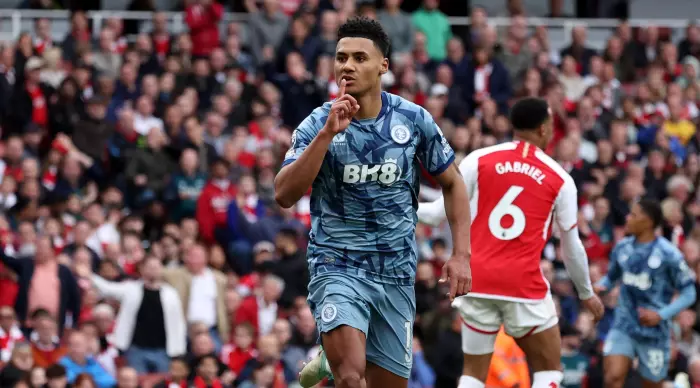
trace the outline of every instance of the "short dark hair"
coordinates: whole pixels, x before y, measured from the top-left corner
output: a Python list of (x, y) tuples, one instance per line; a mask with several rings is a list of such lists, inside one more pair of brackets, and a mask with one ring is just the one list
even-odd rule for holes
[(65, 367), (60, 364), (53, 364), (46, 369), (46, 377), (49, 379), (53, 379), (60, 378), (66, 376), (67, 373)]
[(655, 228), (659, 226), (663, 222), (664, 218), (664, 214), (658, 201), (650, 198), (642, 198), (637, 203), (644, 213), (651, 221)]
[(348, 19), (344, 24), (339, 27), (338, 32), (338, 40), (348, 37), (363, 38), (371, 40), (385, 58), (388, 56), (390, 45), (390, 40), (386, 32), (378, 21), (361, 16)]
[(644, 198), (640, 200), (639, 199), (638, 204), (646, 216), (649, 217), (653, 224), (654, 229), (655, 228), (661, 225), (663, 221), (663, 213), (660, 205), (658, 201), (648, 198)]
[(523, 131), (534, 130), (540, 127), (550, 116), (549, 106), (545, 99), (528, 97), (521, 99), (515, 103), (511, 109), (510, 120), (515, 130)]

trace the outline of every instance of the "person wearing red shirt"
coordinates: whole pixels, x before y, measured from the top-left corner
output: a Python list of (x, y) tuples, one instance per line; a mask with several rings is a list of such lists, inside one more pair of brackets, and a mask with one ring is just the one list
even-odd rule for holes
[(204, 56), (209, 55), (214, 48), (220, 46), (219, 28), (218, 24), (223, 15), (223, 6), (211, 0), (198, 0), (185, 9), (185, 20), (190, 30), (190, 34), (193, 45), (192, 54), (198, 56)]
[(237, 190), (229, 178), (229, 167), (227, 162), (222, 159), (217, 159), (211, 164), (210, 171), (211, 178), (204, 187), (197, 202), (196, 218), (200, 226), (200, 233), (202, 238), (205, 242), (210, 244), (216, 241), (226, 240), (227, 215), (228, 207), (231, 201), (236, 199), (237, 194)]
[[(573, 179), (558, 163), (543, 152), (553, 135), (552, 110), (547, 102), (538, 98), (524, 98), (516, 103), (511, 110), (511, 120), (516, 140), (480, 149), (469, 154), (459, 165), (468, 190), (472, 212), (471, 237), (471, 269), (473, 276), (472, 290), (467, 296), (456, 299), (453, 304), (460, 312), (463, 321), (462, 340), (464, 367), (458, 388), (483, 388), (494, 349), (496, 336), (503, 324), (507, 334), (513, 337), (526, 354), (534, 370), (532, 388), (557, 388), (562, 383), (563, 375), (560, 370), (561, 346), (556, 309), (547, 283), (540, 268), (541, 253), (551, 234), (553, 222), (557, 224), (561, 237), (565, 265), (584, 305), (599, 320), (605, 311), (602, 303), (593, 291), (589, 274), (587, 256), (578, 232), (577, 190)], [(436, 225), (446, 218), (443, 198), (432, 203), (419, 205), (418, 220)]]
[(235, 375), (239, 375), (247, 362), (252, 359), (257, 357), (257, 352), (253, 346), (255, 329), (250, 323), (245, 322), (236, 326), (234, 333), (233, 339), (231, 343), (223, 346), (221, 353), (221, 361), (227, 365)]

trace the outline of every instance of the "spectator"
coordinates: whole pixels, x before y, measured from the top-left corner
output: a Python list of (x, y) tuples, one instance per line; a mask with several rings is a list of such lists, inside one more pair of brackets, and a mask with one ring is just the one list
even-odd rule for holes
[(85, 120), (80, 121), (72, 132), (72, 136), (71, 140), (77, 149), (99, 162), (104, 161), (104, 150), (106, 149), (108, 139), (114, 134), (114, 127), (105, 121), (107, 101), (104, 98), (97, 96), (88, 100), (86, 107), (87, 116)]
[(221, 354), (221, 361), (228, 366), (235, 375), (239, 375), (247, 362), (256, 357), (256, 351), (253, 345), (255, 330), (251, 324), (247, 323), (242, 323), (235, 326), (234, 331), (233, 339), (232, 343), (223, 346)]
[(468, 104), (470, 112), (477, 112), (485, 102), (491, 99), (496, 103), (499, 111), (504, 113), (507, 109), (507, 103), (511, 95), (511, 85), (506, 70), (501, 62), (492, 57), (492, 53), (487, 48), (481, 47), (477, 47), (474, 52), (472, 61), (466, 71), (466, 83), (464, 89), (464, 99)]
[(111, 388), (117, 381), (92, 357), (88, 355), (88, 346), (87, 339), (83, 333), (76, 331), (68, 335), (68, 350), (67, 355), (62, 358), (60, 362), (66, 369), (67, 379), (69, 383), (79, 385), (78, 377), (83, 374), (87, 375), (91, 379), (96, 383), (97, 388)]
[(572, 56), (576, 61), (577, 65), (577, 69), (581, 75), (587, 75), (589, 72), (589, 66), (591, 57), (595, 55), (595, 51), (586, 46), (587, 32), (585, 26), (577, 26), (572, 29), (572, 40), (571, 45), (562, 50), (560, 54), (562, 58), (568, 55)]
[(98, 44), (99, 46), (99, 50), (93, 57), (93, 65), (98, 72), (109, 77), (118, 77), (122, 62), (122, 57), (119, 52), (114, 51), (115, 39), (115, 33), (110, 27), (105, 27), (100, 31)]
[(284, 281), (279, 277), (272, 275), (267, 275), (262, 279), (259, 292), (246, 298), (241, 305), (237, 312), (234, 320), (236, 324), (248, 323), (254, 327), (256, 335), (263, 335), (267, 334), (272, 330), (274, 323), (278, 316), (278, 301), (285, 287)]
[(66, 314), (70, 313), (73, 317), (79, 316), (80, 310), (79, 290), (75, 278), (69, 268), (57, 262), (52, 241), (47, 236), (39, 236), (36, 242), (36, 253), (33, 260), (18, 259), (4, 254), (0, 255), (3, 264), (17, 273), (19, 286), (20, 286), (15, 308), (19, 321), (23, 322), (28, 318), (28, 314), (39, 308), (44, 308), (51, 314), (58, 317), (59, 333), (62, 332), (66, 319)]
[(279, 259), (274, 266), (273, 271), (284, 283), (284, 288), (280, 297), (279, 301), (281, 308), (288, 308), (292, 306), (294, 300), (298, 297), (307, 295), (307, 287), (309, 275), (305, 255), (298, 247), (298, 242), (299, 236), (295, 229), (287, 228), (279, 230), (275, 243), (277, 252), (281, 255)]
[(273, 382), (273, 387), (291, 383), (297, 379), (294, 367), (286, 364), (281, 358), (281, 353), (280, 344), (276, 336), (269, 334), (260, 337), (258, 341), (258, 357), (248, 361), (236, 380), (239, 384), (251, 378), (256, 367), (261, 363), (273, 365), (275, 370)]
[[(162, 266), (158, 258), (146, 257), (141, 263), (142, 282), (127, 282), (117, 283), (109, 282), (96, 275), (91, 276), (93, 282), (100, 293), (118, 300), (121, 305), (114, 330), (114, 342), (116, 347), (125, 352), (129, 365), (139, 373), (165, 373), (168, 369), (168, 357), (176, 357), (186, 353), (186, 323), (177, 291), (167, 284), (162, 284)], [(82, 267), (83, 275), (89, 276), (89, 268)]]
[(384, 5), (384, 9), (380, 10), (377, 15), (379, 20), (390, 39), (392, 43), (392, 61), (402, 62), (405, 61), (413, 49), (413, 42), (415, 35), (415, 31), (409, 14), (400, 9), (403, 0), (387, 0)]
[(217, 374), (218, 361), (214, 355), (204, 355), (197, 359), (195, 363), (196, 372), (192, 382), (195, 387), (228, 387), (228, 385), (222, 383)]
[(185, 359), (180, 357), (170, 359), (170, 363), (168, 377), (154, 386), (154, 388), (169, 388), (173, 385), (182, 386), (187, 384), (187, 379), (190, 373), (188, 364)]
[(137, 370), (131, 367), (123, 367), (119, 369), (116, 388), (139, 388), (139, 380)]
[(229, 323), (226, 311), (225, 301), (226, 277), (220, 272), (207, 267), (207, 251), (202, 245), (193, 245), (184, 255), (185, 268), (169, 268), (164, 271), (164, 278), (166, 282), (175, 288), (180, 298), (187, 322), (191, 324), (197, 322), (204, 323), (214, 340), (216, 348), (220, 349), (223, 343), (227, 342), (229, 338)]
[(205, 242), (209, 243), (226, 241), (228, 236), (225, 230), (226, 220), (228, 207), (231, 201), (236, 198), (237, 191), (235, 187), (228, 178), (229, 170), (228, 164), (222, 159), (217, 159), (212, 163), (210, 177), (197, 201), (196, 219), (199, 222), (201, 235)]
[(140, 148), (133, 151), (127, 164), (125, 174), (131, 188), (132, 192), (141, 194), (132, 196), (133, 201), (132, 206), (140, 208), (151, 202), (160, 200), (163, 196), (164, 191), (167, 186), (169, 178), (169, 172), (173, 170), (170, 159), (164, 149), (167, 139), (161, 129), (152, 128), (146, 137), (147, 148)]
[(59, 364), (53, 364), (46, 369), (47, 385), (50, 388), (64, 388), (68, 387), (67, 373), (65, 367)]
[(48, 104), (50, 92), (49, 87), (41, 82), (40, 77), (41, 71), (45, 65), (44, 61), (38, 57), (29, 57), (24, 66), (24, 76), (19, 84), (24, 86), (19, 87), (10, 104), (9, 120), (10, 129), (15, 133), (21, 133), (31, 122), (44, 130), (47, 127), (49, 120)]
[(65, 355), (67, 350), (65, 346), (61, 343), (58, 331), (58, 326), (55, 320), (47, 310), (37, 310), (33, 315), (33, 331), (30, 337), (31, 341), (31, 347), (34, 363), (37, 367), (47, 368), (57, 363)]
[(195, 55), (208, 55), (219, 41), (219, 29), (218, 24), (223, 16), (223, 5), (209, 0), (200, 0), (186, 7), (185, 14), (185, 21), (190, 29), (190, 33), (192, 38), (193, 48), (192, 53)]
[(12, 355), (15, 344), (23, 342), (25, 338), (16, 320), (15, 312), (11, 306), (0, 307), (0, 362), (7, 363)]
[(439, 4), (439, 0), (424, 0), (422, 8), (411, 15), (415, 27), (426, 35), (427, 41), (427, 50), (431, 59), (438, 61), (443, 60), (446, 56), (446, 45), (448, 41), (452, 36), (451, 28), (448, 20), (445, 14), (438, 9)]
[(22, 379), (28, 374), (34, 365), (31, 349), (28, 343), (24, 342), (15, 345), (12, 351), (11, 356), (7, 364), (2, 369), (0, 373), (0, 386), (5, 387), (10, 387)]
[(180, 160), (180, 169), (179, 173), (174, 175), (171, 181), (169, 190), (166, 194), (166, 198), (172, 205), (174, 219), (180, 221), (182, 218), (195, 216), (197, 200), (201, 194), (206, 183), (206, 175), (198, 171), (199, 162), (197, 152), (192, 149), (186, 149), (181, 153)]
[(253, 13), (249, 24), (250, 34), (250, 45), (254, 59), (259, 64), (263, 62), (267, 56), (269, 59), (280, 47), (288, 30), (289, 21), (288, 17), (279, 10), (279, 4), (278, 0), (264, 0), (262, 9)]

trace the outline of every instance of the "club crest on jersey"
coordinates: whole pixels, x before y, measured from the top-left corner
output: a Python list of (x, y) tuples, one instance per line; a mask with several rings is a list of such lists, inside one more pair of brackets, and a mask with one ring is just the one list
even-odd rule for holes
[(407, 143), (410, 139), (410, 132), (407, 126), (401, 125), (397, 125), (393, 127), (392, 126), (390, 134), (393, 140), (397, 143), (402, 145)]
[(333, 321), (336, 317), (337, 315), (337, 307), (333, 304), (327, 304), (323, 306), (321, 313), (321, 318), (324, 323), (329, 323)]
[(649, 268), (654, 269), (656, 269), (660, 267), (661, 263), (661, 258), (655, 255), (653, 255), (649, 258), (648, 263)]

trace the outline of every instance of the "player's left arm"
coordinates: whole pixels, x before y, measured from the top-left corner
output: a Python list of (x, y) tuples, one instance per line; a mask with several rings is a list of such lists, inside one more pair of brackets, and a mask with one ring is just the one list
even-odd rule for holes
[[(468, 196), (466, 186), (458, 169), (454, 164), (455, 154), (444, 135), (429, 113), (422, 108), (419, 113), (420, 117), (416, 120), (421, 128), (421, 143), (417, 154), (422, 164), (437, 180), (442, 187), (445, 214), (451, 228), (453, 244), (453, 256), (446, 265), (446, 276), (450, 281), (450, 294), (452, 298), (465, 294), (471, 290), (471, 278), (469, 266), (469, 260), (471, 252), (470, 241), (470, 224), (471, 220)], [(456, 258), (458, 265), (451, 263)], [(465, 260), (467, 265), (462, 265)]]
[(561, 232), (561, 239), (562, 253), (565, 266), (581, 300), (586, 300), (595, 295), (591, 282), (589, 273), (588, 258), (583, 244), (580, 238), (577, 225), (578, 221), (577, 190), (574, 181), (567, 175), (555, 203), (555, 217)]
[[(446, 170), (436, 177), (443, 190), (443, 196), (442, 201), (444, 205), (444, 210), (452, 232), (453, 238), (453, 251), (455, 255), (468, 257), (471, 253), (470, 242), (470, 224), (471, 218), (469, 204), (469, 199), (466, 187), (461, 175), (455, 165), (452, 162)], [(440, 202), (439, 198), (436, 202)]]
[(681, 253), (678, 251), (672, 256), (673, 260), (669, 263), (670, 279), (675, 289), (679, 291), (678, 297), (657, 312), (664, 321), (672, 318), (683, 310), (691, 306), (696, 301), (695, 275), (689, 267)]

